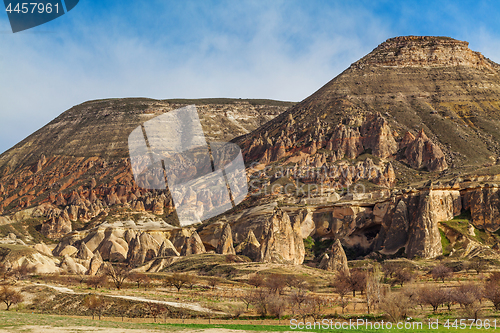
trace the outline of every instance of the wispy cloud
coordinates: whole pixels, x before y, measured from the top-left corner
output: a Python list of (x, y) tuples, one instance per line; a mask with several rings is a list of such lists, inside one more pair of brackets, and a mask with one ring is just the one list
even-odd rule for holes
[[(380, 8), (369, 3), (342, 5), (330, 2), (258, 1), (228, 1), (224, 2), (200, 1), (118, 1), (94, 2), (83, 1), (69, 14), (30, 33), (0, 34), (0, 152), (4, 151), (70, 107), (87, 100), (112, 97), (190, 98), (215, 97), (267, 98), (298, 101), (305, 98), (387, 38), (402, 34), (447, 34), (431, 31), (425, 26), (411, 26), (400, 16), (415, 14), (397, 7), (397, 3), (387, 2)], [(6, 20), (0, 18), (0, 31), (9, 31)], [(52, 33), (34, 33), (38, 30)], [(491, 52), (498, 52), (491, 45)]]

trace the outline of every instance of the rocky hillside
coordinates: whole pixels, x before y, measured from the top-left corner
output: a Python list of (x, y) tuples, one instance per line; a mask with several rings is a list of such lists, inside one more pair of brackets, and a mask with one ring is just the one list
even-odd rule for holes
[(148, 211), (158, 216), (167, 217), (172, 211), (171, 195), (165, 191), (148, 191), (137, 186), (134, 181), (128, 156), (128, 137), (131, 131), (146, 121), (159, 115), (189, 104), (196, 104), (207, 141), (227, 141), (239, 135), (248, 133), (285, 110), (294, 103), (265, 100), (233, 100), (227, 99), (181, 100), (121, 99), (112, 99), (87, 102), (72, 108), (0, 156), (0, 214), (5, 215), (4, 225), (10, 216), (15, 222), (31, 218), (43, 223), (36, 228), (48, 238), (57, 239), (69, 232), (77, 225), (81, 226), (91, 221), (95, 225), (105, 221), (111, 209), (138, 212)]
[(402, 170), (396, 173), (396, 184), (405, 185), (430, 175), (412, 171), (444, 172), (450, 174), (466, 173), (479, 167), (495, 164), (500, 154), (500, 66), (468, 48), (468, 43), (444, 37), (418, 37), (410, 36), (389, 39), (306, 99), (256, 131), (237, 141), (245, 147), (246, 156), (252, 161), (257, 160), (265, 164), (287, 158), (287, 161), (314, 161), (314, 166), (322, 166), (317, 160), (332, 162), (345, 158), (352, 160), (365, 153), (391, 162), (393, 167)]
[[(135, 184), (127, 155), (127, 137), (134, 128), (155, 116), (188, 104), (193, 101), (161, 101), (142, 99), (125, 99), (88, 102), (71, 109), (0, 157), (0, 230), (8, 244), (37, 243), (38, 256), (31, 256), (31, 264), (56, 256), (52, 269), (96, 274), (106, 261), (126, 263), (144, 272), (165, 270), (182, 256), (213, 252), (226, 255), (243, 255), (254, 261), (299, 265), (303, 263), (329, 270), (346, 270), (348, 260), (369, 256), (381, 259), (397, 256), (432, 258), (445, 254), (460, 257), (480, 256), (497, 259), (500, 227), (500, 130), (500, 66), (468, 48), (468, 43), (444, 37), (408, 37), (390, 38), (299, 104), (258, 100), (196, 100), (207, 140), (233, 141), (241, 145), (245, 159), (250, 196), (235, 208), (202, 224), (184, 228), (178, 227), (171, 197), (168, 191), (145, 190)], [(191, 194), (188, 199), (197, 207), (204, 199)]]

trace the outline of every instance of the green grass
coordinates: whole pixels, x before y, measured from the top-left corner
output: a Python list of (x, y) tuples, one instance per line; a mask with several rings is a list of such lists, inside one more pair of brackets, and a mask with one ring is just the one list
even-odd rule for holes
[[(464, 211), (463, 213), (455, 217), (451, 220), (442, 222), (441, 223), (451, 229), (482, 244), (492, 245), (498, 241), (497, 235), (484, 231), (485, 230), (475, 228), (475, 236), (469, 235), (468, 229), (470, 224), (471, 214), (470, 216), (470, 211)], [(443, 234), (442, 239), (443, 249), (444, 251)]]
[[(147, 330), (145, 329), (172, 332), (181, 332), (185, 330), (221, 329), (234, 330), (238, 330), (250, 332), (278, 332), (291, 331), (314, 332), (326, 332), (332, 330), (318, 329), (298, 329), (292, 330), (287, 320), (281, 320), (282, 325), (278, 325), (277, 319), (275, 325), (260, 325), (251, 320), (247, 323), (243, 320), (236, 320), (226, 324), (210, 324), (206, 323), (194, 324), (161, 324), (162, 319), (158, 319), (159, 323), (134, 323), (117, 321), (97, 320), (92, 320), (88, 317), (71, 317), (26, 313), (11, 311), (0, 311), (0, 328), (13, 332), (18, 332), (25, 331), (25, 326), (66, 327), (94, 327), (124, 329)], [(367, 329), (361, 328), (350, 331), (361, 332), (422, 332), (422, 333), (459, 331), (462, 332), (488, 332), (493, 329), (468, 329), (458, 330), (445, 328), (441, 326), (437, 329), (429, 329), (428, 326), (423, 324), (422, 330), (416, 329), (398, 329), (394, 328), (390, 330), (382, 329)], [(333, 330), (337, 332), (348, 332), (348, 330)], [(374, 320), (369, 320), (373, 323), (377, 322)]]
[(444, 231), (440, 229), (439, 231), (441, 236), (441, 240), (443, 255), (447, 256), (451, 253), (450, 249), (449, 244), (450, 246), (450, 242), (448, 239), (445, 235)]

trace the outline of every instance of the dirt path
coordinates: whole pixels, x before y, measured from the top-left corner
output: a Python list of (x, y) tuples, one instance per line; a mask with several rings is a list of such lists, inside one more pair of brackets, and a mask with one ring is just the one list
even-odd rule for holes
[[(201, 306), (197, 304), (183, 303), (156, 300), (139, 297), (134, 296), (120, 295), (115, 295), (107, 294), (104, 296), (111, 297), (149, 303), (154, 303), (167, 305), (173, 307), (186, 309), (199, 312), (210, 313), (224, 315), (227, 313), (212, 310)], [(53, 289), (57, 291), (62, 293), (73, 294), (78, 294), (82, 295), (88, 293), (78, 293), (71, 289), (70, 288), (62, 287), (39, 283), (38, 286), (45, 286)]]

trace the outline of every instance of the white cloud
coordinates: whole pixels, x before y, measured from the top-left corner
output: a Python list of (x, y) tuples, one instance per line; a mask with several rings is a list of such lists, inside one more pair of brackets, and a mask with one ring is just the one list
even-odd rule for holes
[[(89, 26), (83, 21), (76, 21), (72, 32), (0, 34), (0, 89), (0, 152), (7, 149), (73, 105), (92, 99), (115, 97), (188, 98), (219, 97), (266, 98), (298, 101), (308, 96), (390, 35), (382, 22), (361, 8), (346, 13), (338, 9), (325, 10), (320, 17), (312, 17), (284, 4), (275, 4), (263, 9), (250, 5), (231, 15), (232, 8), (228, 8), (224, 31), (193, 25), (199, 32), (198, 42), (172, 43), (175, 36), (159, 34), (156, 41), (148, 37), (140, 38), (132, 26), (127, 26), (116, 17), (109, 18), (115, 28), (111, 29), (108, 21)], [(0, 30), (8, 30), (3, 21)], [(208, 14), (221, 16), (221, 11)]]

